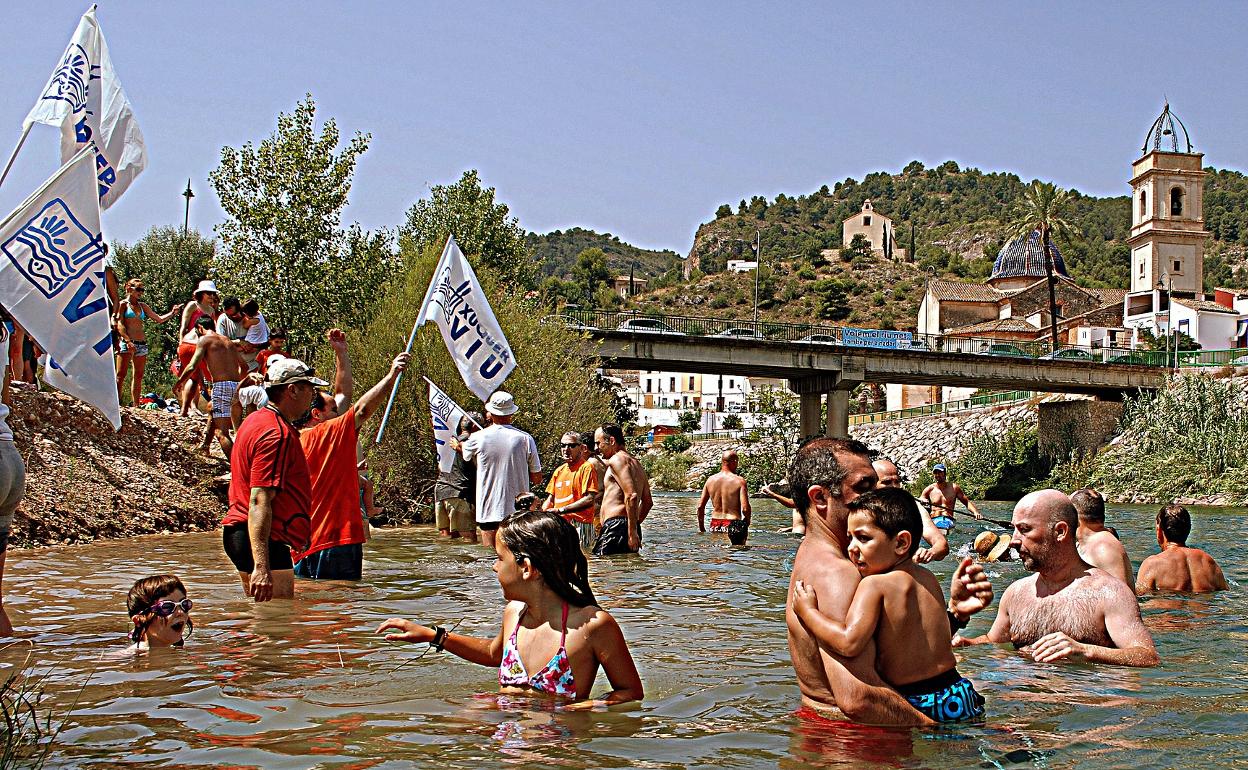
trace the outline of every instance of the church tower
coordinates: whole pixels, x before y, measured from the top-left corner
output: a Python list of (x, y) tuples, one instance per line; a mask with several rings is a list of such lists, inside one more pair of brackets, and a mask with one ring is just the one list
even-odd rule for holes
[[(1144, 294), (1154, 294), (1159, 308), (1167, 306), (1171, 287), (1175, 298), (1197, 298), (1203, 293), (1203, 246), (1208, 233), (1203, 227), (1203, 153), (1193, 152), (1187, 130), (1167, 104), (1147, 135), (1141, 157), (1132, 164), (1132, 225), (1128, 242), (1131, 252), (1131, 294), (1140, 300)], [(1145, 309), (1130, 301), (1139, 310)]]

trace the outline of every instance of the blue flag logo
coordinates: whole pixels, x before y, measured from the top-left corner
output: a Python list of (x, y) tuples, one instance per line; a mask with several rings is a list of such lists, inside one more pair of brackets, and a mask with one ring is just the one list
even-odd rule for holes
[(81, 276), (93, 265), (104, 257), (102, 234), (92, 232), (80, 223), (63, 199), (55, 198), (6, 241), (0, 247), (23, 276), (47, 298), (52, 298)]
[(68, 102), (74, 114), (84, 111), (88, 102), (91, 81), (100, 79), (99, 65), (92, 65), (86, 52), (80, 45), (72, 44), (67, 50), (64, 60), (54, 73), (45, 92), (40, 99)]

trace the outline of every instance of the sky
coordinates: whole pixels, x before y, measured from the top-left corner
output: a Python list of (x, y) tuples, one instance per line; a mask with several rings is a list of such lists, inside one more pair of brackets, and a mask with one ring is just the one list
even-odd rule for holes
[[(102, 0), (96, 13), (146, 139), (150, 166), (104, 217), (106, 238), (134, 242), (153, 225), (182, 224), (187, 178), (194, 191), (189, 224), (207, 235), (225, 217), (207, 180), (224, 147), (261, 142), (307, 92), (317, 100), (318, 121), (333, 117), (343, 135), (371, 132), (371, 146), (359, 162), (345, 220), (370, 228), (398, 226), (412, 203), (474, 167), (527, 230), (541, 232), (578, 226), (609, 232), (634, 245), (688, 252), (695, 231), (720, 205), (756, 195), (803, 194), (878, 170), (896, 172), (915, 158), (930, 166), (950, 159), (988, 171), (1009, 171), (1098, 195), (1124, 195), (1146, 132), (1167, 98), (1209, 166), (1248, 169), (1247, 45), (1248, 4), (1113, 2), (878, 3), (596, 2), (262, 2), (162, 3)], [(13, 4), (0, 31), (0, 152), (6, 156), (88, 4), (57, 0), (18, 4)], [(37, 124), (0, 191), (0, 210), (10, 211), (59, 166), (57, 129)]]

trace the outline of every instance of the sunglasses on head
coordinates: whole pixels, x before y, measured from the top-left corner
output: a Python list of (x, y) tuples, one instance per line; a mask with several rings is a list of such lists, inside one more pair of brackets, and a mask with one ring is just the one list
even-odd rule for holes
[(189, 613), (193, 607), (193, 603), (189, 598), (185, 598), (178, 602), (170, 600), (164, 600), (154, 603), (149, 609), (160, 617), (170, 617), (179, 607), (185, 613)]

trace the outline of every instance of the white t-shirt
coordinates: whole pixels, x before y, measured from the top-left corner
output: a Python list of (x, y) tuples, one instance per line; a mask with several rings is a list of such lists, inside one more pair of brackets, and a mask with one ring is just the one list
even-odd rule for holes
[(465, 460), (477, 460), (476, 486), (476, 518), (478, 522), (500, 522), (515, 511), (515, 497), (530, 490), (529, 473), (542, 471), (536, 443), (531, 435), (511, 425), (493, 424), (473, 434), (462, 445), (462, 453)]
[(262, 313), (257, 313), (257, 323), (248, 329), (245, 337), (245, 341), (254, 345), (262, 345), (266, 344), (269, 338), (270, 331)]

